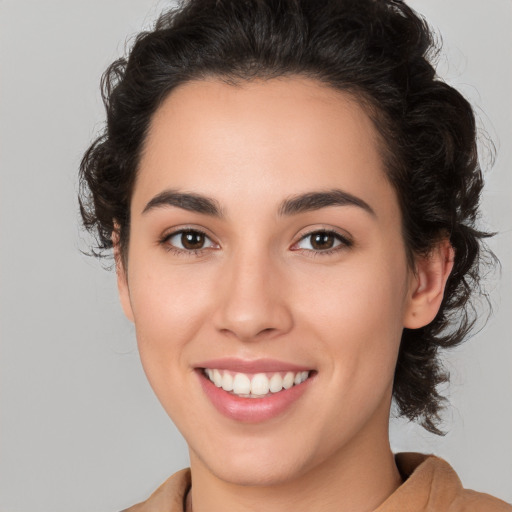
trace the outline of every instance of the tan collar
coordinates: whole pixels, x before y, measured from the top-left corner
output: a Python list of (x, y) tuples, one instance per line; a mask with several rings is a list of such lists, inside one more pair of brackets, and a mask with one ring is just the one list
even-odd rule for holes
[[(512, 507), (504, 502), (488, 495), (464, 489), (457, 475), (450, 465), (442, 459), (432, 455), (425, 455), (414, 453), (402, 453), (395, 456), (396, 464), (405, 482), (373, 512), (471, 512), (475, 511), (496, 512), (512, 512)], [(145, 501), (121, 512), (183, 512), (185, 508), (185, 499), (191, 485), (190, 469), (185, 469), (176, 473), (165, 482)]]

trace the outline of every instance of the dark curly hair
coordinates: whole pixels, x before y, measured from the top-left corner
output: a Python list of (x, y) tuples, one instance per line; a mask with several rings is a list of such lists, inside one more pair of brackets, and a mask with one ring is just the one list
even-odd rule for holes
[(454, 269), (447, 282), (444, 299), (436, 318), (428, 325), (417, 330), (404, 329), (394, 380), (394, 397), (400, 414), (420, 422), (427, 430), (439, 434), (440, 410), (444, 400), (437, 387), (448, 378), (438, 358), (438, 349), (458, 345), (468, 334), (474, 323), (470, 298), (479, 289), (480, 265), (485, 249), (483, 239), (490, 235), (475, 228), (483, 182), (477, 156), (475, 120), (471, 106), (460, 93), (439, 79), (432, 63), (439, 51), (435, 37), (426, 22), (401, 0), (189, 0), (159, 17), (154, 30), (138, 35), (128, 57), (115, 61), (103, 75), (102, 88), (107, 117), (105, 132), (92, 144), (83, 157), (80, 170), (80, 208), (85, 227), (97, 236), (95, 254), (102, 256), (113, 247), (112, 233), (117, 230), (123, 259), (129, 242), (130, 203), (142, 148), (152, 116), (169, 93), (180, 84), (213, 76), (235, 85), (243, 81), (288, 76), (308, 77), (355, 96), (371, 118), (381, 136), (382, 153), (389, 178), (398, 194), (403, 219), (403, 234), (410, 264), (414, 266), (414, 255), (425, 255), (443, 238), (448, 238), (455, 251)]

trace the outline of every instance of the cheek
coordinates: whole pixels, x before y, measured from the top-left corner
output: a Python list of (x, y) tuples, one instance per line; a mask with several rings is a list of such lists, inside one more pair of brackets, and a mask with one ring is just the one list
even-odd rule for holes
[(186, 265), (174, 267), (156, 261), (138, 268), (134, 265), (130, 270), (130, 293), (138, 346), (141, 359), (148, 378), (154, 387), (158, 379), (172, 379), (171, 367), (188, 370), (187, 359), (188, 342), (198, 337), (198, 333), (203, 327), (214, 300), (215, 289), (211, 275), (198, 265), (195, 269), (186, 268)]
[(362, 387), (381, 381), (383, 386), (389, 384), (393, 377), (399, 345), (403, 328), (403, 314), (405, 301), (406, 279), (406, 266), (401, 262), (394, 264), (389, 257), (386, 265), (386, 256), (382, 255), (377, 261), (366, 261), (362, 259), (356, 264), (325, 273), (303, 288), (297, 296), (296, 304), (302, 309), (299, 316), (308, 327), (304, 327), (317, 332), (311, 337), (318, 343), (318, 352), (329, 354), (334, 371), (338, 378), (349, 383), (360, 382)]
[(189, 378), (195, 378), (190, 367), (192, 345), (191, 340), (197, 339), (207, 316), (208, 306), (211, 302), (211, 295), (205, 287), (205, 283), (211, 281), (197, 272), (185, 272), (184, 267), (178, 271), (165, 266), (150, 265), (141, 272), (134, 268), (131, 278), (130, 289), (138, 349), (141, 362), (148, 381), (161, 404), (178, 428), (182, 429), (184, 421), (192, 424), (201, 422), (201, 418), (195, 417), (195, 409), (190, 407), (190, 398), (185, 391), (189, 389)]

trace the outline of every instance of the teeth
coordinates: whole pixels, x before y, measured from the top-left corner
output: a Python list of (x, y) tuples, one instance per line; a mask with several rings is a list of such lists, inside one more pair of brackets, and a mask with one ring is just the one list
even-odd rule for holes
[(222, 385), (221, 387), (226, 391), (232, 391), (233, 389), (233, 376), (228, 372), (224, 372), (224, 374), (222, 380)]
[(213, 380), (214, 384), (218, 387), (221, 387), (223, 378), (222, 375), (219, 370), (215, 369), (214, 371), (213, 369)]
[(294, 385), (298, 385), (305, 381), (309, 376), (309, 371), (296, 372), (288, 372), (283, 376), (279, 373), (274, 373), (270, 378), (264, 373), (255, 374), (252, 379), (247, 375), (243, 373), (232, 373), (221, 370), (208, 368), (204, 370), (205, 374), (216, 386), (240, 396), (254, 398), (266, 396), (270, 393), (275, 393), (279, 392), (283, 389), (289, 389)]
[(236, 373), (233, 382), (233, 392), (236, 394), (250, 394), (251, 390), (251, 382), (247, 375), (240, 373)]
[(283, 387), (283, 380), (280, 374), (276, 373), (271, 378), (269, 382), (269, 388), (272, 393), (275, 393), (281, 391)]
[(269, 380), (265, 374), (260, 373), (254, 376), (251, 381), (251, 394), (258, 395), (264, 395), (268, 394), (269, 390)]
[(291, 372), (287, 372), (283, 380), (283, 385), (284, 389), (288, 389), (292, 387), (294, 384), (294, 374)]
[(308, 372), (306, 371), (302, 372), (300, 372), (295, 375), (294, 380), (294, 384), (297, 385), (305, 381), (308, 377)]

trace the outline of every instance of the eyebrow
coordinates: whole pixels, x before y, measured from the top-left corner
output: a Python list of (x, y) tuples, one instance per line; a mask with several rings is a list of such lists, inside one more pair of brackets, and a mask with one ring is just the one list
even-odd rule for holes
[(218, 202), (214, 199), (201, 195), (193, 193), (185, 193), (174, 190), (165, 190), (149, 201), (142, 212), (144, 214), (154, 209), (169, 206), (174, 206), (182, 209), (215, 217), (220, 218), (224, 216), (221, 208)]
[[(278, 209), (279, 216), (289, 216), (334, 206), (354, 206), (359, 207), (373, 216), (377, 216), (369, 204), (360, 198), (339, 189), (333, 189), (326, 191), (315, 191), (297, 195), (284, 200)], [(186, 193), (175, 190), (165, 190), (149, 201), (142, 212), (144, 214), (153, 209), (169, 206), (174, 206), (185, 210), (223, 219), (224, 215), (219, 203), (215, 199), (195, 193)]]
[(287, 216), (312, 211), (333, 206), (354, 206), (359, 207), (373, 216), (376, 217), (375, 211), (371, 207), (371, 206), (362, 199), (340, 189), (331, 189), (333, 190), (312, 192), (294, 196), (283, 201), (279, 209), (279, 215)]

